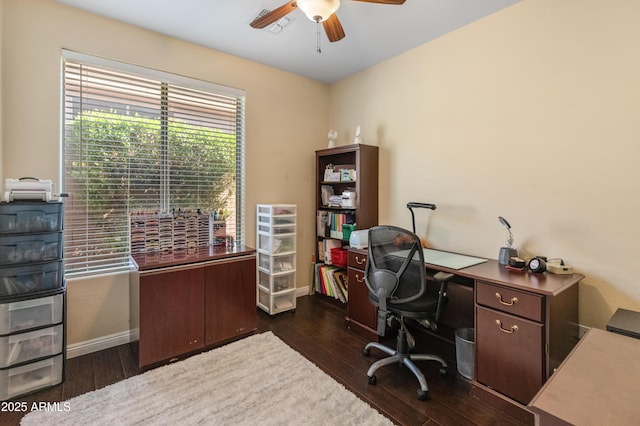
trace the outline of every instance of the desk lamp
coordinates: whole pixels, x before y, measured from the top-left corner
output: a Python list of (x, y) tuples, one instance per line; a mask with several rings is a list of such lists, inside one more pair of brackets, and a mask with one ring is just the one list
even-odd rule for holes
[(511, 231), (511, 227), (508, 221), (499, 215), (498, 217), (499, 222), (507, 229), (508, 234), (507, 243), (507, 247), (500, 247), (498, 262), (499, 264), (508, 265), (510, 257), (518, 257), (517, 249), (512, 248), (513, 241), (513, 237)]
[(412, 209), (415, 208), (425, 208), (433, 210), (437, 209), (435, 204), (426, 203), (414, 202), (409, 202), (406, 207), (410, 210), (412, 219), (413, 232), (415, 235), (416, 231), (415, 222), (415, 218), (414, 213)]

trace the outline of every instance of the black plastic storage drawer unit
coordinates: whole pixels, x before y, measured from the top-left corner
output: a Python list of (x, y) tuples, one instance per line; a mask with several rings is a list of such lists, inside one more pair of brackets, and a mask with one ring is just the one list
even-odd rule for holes
[(5, 400), (61, 383), (64, 379), (64, 369), (66, 354), (66, 300), (63, 258), (63, 204), (59, 202), (25, 201), (21, 202), (0, 203), (0, 400)]

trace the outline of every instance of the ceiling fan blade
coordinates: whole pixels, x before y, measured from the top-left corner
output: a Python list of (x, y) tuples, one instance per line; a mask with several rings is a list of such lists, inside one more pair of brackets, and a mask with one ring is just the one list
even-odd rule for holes
[(374, 3), (382, 4), (397, 5), (401, 5), (405, 3), (405, 0), (353, 0), (351, 1), (356, 1)]
[(345, 37), (345, 34), (342, 26), (336, 14), (337, 13), (333, 13), (327, 20), (323, 21), (323, 26), (328, 38), (330, 42), (335, 42), (340, 40)]
[(281, 18), (285, 16), (297, 8), (296, 1), (291, 1), (271, 11), (263, 16), (259, 17), (255, 19), (250, 24), (251, 27), (256, 28), (264, 28), (269, 25), (275, 22)]

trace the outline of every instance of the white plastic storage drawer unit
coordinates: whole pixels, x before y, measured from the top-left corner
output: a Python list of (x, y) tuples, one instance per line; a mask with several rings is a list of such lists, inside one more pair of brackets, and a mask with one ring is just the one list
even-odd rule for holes
[(0, 302), (0, 335), (25, 331), (31, 329), (53, 324), (61, 323), (63, 318), (63, 310), (64, 294), (60, 293), (55, 295), (6, 303)]
[(0, 369), (0, 400), (4, 401), (8, 399), (40, 389), (58, 384), (62, 382), (63, 365), (63, 355), (57, 355), (57, 356), (32, 363), (4, 369)]
[(63, 331), (63, 325), (60, 324), (55, 326), (37, 330), (0, 337), (0, 368), (3, 368), (58, 354), (62, 353)]
[(271, 314), (293, 309), (296, 307), (296, 218), (297, 206), (290, 204), (257, 205), (257, 244), (258, 250), (257, 275), (257, 302), (259, 307)]

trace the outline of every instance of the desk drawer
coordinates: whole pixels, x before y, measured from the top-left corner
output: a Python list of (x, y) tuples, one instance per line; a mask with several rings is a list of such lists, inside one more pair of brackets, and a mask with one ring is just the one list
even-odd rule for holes
[(348, 267), (364, 270), (366, 264), (367, 258), (367, 254), (365, 254), (351, 250), (349, 250), (348, 255)]
[[(369, 301), (369, 292), (364, 279), (364, 273), (362, 270), (349, 267), (348, 272), (349, 296), (347, 306), (347, 315), (350, 320), (355, 321), (373, 330), (377, 327), (377, 308)], [(350, 259), (352, 253), (350, 251)]]
[(476, 284), (476, 302), (481, 305), (493, 308), (500, 311), (539, 322), (543, 322), (543, 297), (538, 295), (509, 288), (486, 282), (478, 281)]
[(526, 405), (541, 387), (544, 380), (544, 336), (545, 328), (542, 324), (481, 307), (476, 308), (476, 380), (481, 383), (521, 403)]

